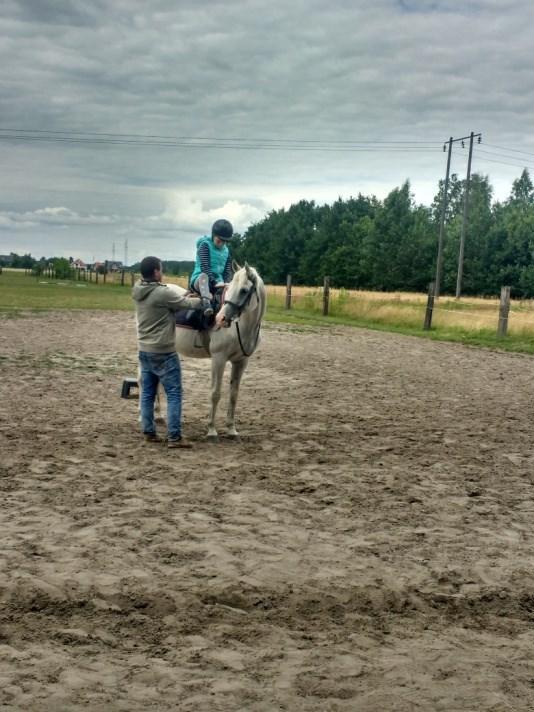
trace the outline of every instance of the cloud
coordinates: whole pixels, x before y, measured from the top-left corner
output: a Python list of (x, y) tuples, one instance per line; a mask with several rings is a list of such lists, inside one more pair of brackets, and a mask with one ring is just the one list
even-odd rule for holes
[(18, 230), (29, 229), (37, 226), (36, 222), (14, 218), (8, 215), (4, 215), (0, 214), (0, 230)]
[(211, 207), (206, 206), (201, 198), (180, 192), (169, 195), (167, 208), (162, 215), (150, 217), (143, 223), (147, 226), (154, 225), (161, 226), (165, 229), (179, 230), (188, 233), (202, 234), (209, 233), (212, 225), (217, 219), (224, 218), (231, 221), (235, 231), (242, 232), (252, 223), (259, 221), (265, 214), (265, 210), (253, 205), (230, 199)]
[(8, 225), (20, 228), (32, 228), (41, 225), (72, 226), (94, 226), (116, 224), (122, 220), (117, 216), (93, 215), (94, 214), (81, 215), (65, 207), (46, 207), (20, 213), (11, 211), (7, 212), (0, 212), (0, 224)]
[[(429, 203), (445, 170), (445, 156), (439, 151), (360, 150), (316, 151), (317, 141), (436, 141), (482, 131), (484, 143), (534, 152), (530, 121), (534, 108), (534, 76), (529, 66), (534, 5), (524, 0), (376, 0), (372, 3), (312, 0), (260, 2), (187, 0), (115, 1), (5, 0), (0, 19), (0, 107), (3, 127), (59, 132), (26, 134), (7, 140), (0, 130), (0, 223), (3, 245), (16, 247), (20, 232), (45, 230), (51, 248), (71, 249), (60, 232), (67, 230), (71, 240), (103, 252), (128, 235), (144, 251), (146, 244), (188, 253), (196, 235), (206, 232), (217, 217), (228, 217), (240, 232), (271, 210), (299, 199), (331, 200), (360, 192), (383, 196), (409, 177), (417, 199)], [(511, 166), (489, 162), (490, 156), (475, 152), (473, 169), (491, 173), (490, 178), (503, 192), (533, 157), (517, 155)], [(141, 145), (133, 135), (208, 138), (205, 148)], [(297, 138), (309, 142), (292, 151), (284, 144), (251, 150), (258, 140), (287, 141)], [(453, 171), (465, 173), (466, 154), (458, 148), (453, 155)], [(95, 133), (93, 144), (75, 142), (81, 131)], [(249, 146), (235, 140), (233, 148), (222, 148), (220, 139), (248, 139)], [(105, 144), (105, 134), (122, 134), (120, 145)]]
[[(59, 227), (114, 228), (116, 234), (126, 235), (129, 230), (146, 234), (153, 233), (170, 233), (169, 237), (176, 239), (177, 234), (198, 236), (210, 232), (212, 223), (222, 217), (231, 220), (235, 230), (243, 232), (250, 224), (259, 220), (264, 216), (265, 211), (256, 206), (233, 200), (227, 200), (208, 208), (201, 198), (182, 193), (169, 193), (167, 207), (162, 213), (140, 217), (125, 215), (81, 214), (66, 207), (61, 206), (38, 208), (32, 211), (16, 212), (12, 211), (0, 212), (0, 229), (30, 229), (44, 227)], [(160, 238), (166, 237), (160, 234)]]

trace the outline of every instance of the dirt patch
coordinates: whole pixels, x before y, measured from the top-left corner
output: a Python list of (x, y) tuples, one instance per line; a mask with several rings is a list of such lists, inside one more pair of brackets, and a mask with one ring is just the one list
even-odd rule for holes
[(237, 444), (224, 437), (224, 404), (220, 409), (221, 441), (217, 446), (204, 441), (208, 410), (209, 362), (184, 361), (185, 431), (196, 445), (190, 452), (143, 444), (136, 426), (136, 401), (119, 399), (122, 377), (136, 374), (135, 334), (131, 316), (123, 313), (55, 313), (0, 320), (0, 473), (2, 545), (0, 552), (0, 709), (5, 710), (204, 710), (291, 711), (534, 710), (534, 572), (532, 567), (534, 495), (534, 358), (361, 330), (266, 327), (261, 348), (245, 374), (238, 411), (242, 440)]

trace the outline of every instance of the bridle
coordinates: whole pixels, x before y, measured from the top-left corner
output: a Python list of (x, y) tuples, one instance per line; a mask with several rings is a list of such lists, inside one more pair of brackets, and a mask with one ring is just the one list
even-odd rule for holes
[(240, 317), (242, 313), (251, 301), (253, 295), (257, 294), (256, 285), (254, 282), (251, 288), (244, 294), (242, 299), (236, 302), (225, 299), (224, 294), (222, 306), (230, 306), (232, 309), (227, 321), (231, 322)]
[(243, 298), (238, 301), (225, 300), (223, 295), (223, 306), (231, 306), (231, 313), (227, 319), (230, 323), (235, 321), (239, 344), (243, 355), (248, 358), (255, 350), (258, 342), (261, 325), (261, 320), (258, 326), (252, 349), (247, 353), (243, 345), (238, 321), (236, 321), (249, 304), (253, 295), (257, 295), (256, 285), (253, 281), (251, 288), (243, 296)]

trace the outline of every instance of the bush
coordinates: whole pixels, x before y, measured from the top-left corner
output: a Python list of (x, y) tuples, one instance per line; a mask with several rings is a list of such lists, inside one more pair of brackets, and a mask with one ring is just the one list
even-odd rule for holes
[(72, 276), (72, 269), (69, 260), (65, 258), (55, 258), (53, 261), (53, 268), (55, 272), (56, 278), (61, 279), (70, 279)]

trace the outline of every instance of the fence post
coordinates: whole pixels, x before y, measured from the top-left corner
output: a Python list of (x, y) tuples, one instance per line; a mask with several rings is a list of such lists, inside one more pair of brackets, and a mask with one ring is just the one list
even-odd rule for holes
[(125, 273), (124, 270), (121, 270), (121, 286), (124, 286), (124, 277)]
[(433, 312), (435, 291), (435, 283), (431, 282), (429, 285), (427, 302), (423, 330), (431, 330)]
[(103, 283), (106, 284), (107, 273), (105, 269), (104, 268), (103, 277)]
[(330, 277), (326, 276), (324, 278), (323, 301), (323, 316), (327, 316), (329, 312), (329, 304), (330, 282)]
[(98, 284), (99, 278), (99, 274), (98, 270), (95, 270), (95, 283)]
[(135, 280), (135, 275), (134, 271), (131, 271), (130, 276), (131, 274), (131, 286), (134, 286)]
[(499, 313), (499, 318), (497, 334), (499, 336), (505, 336), (507, 332), (508, 322), (508, 318), (510, 307), (510, 286), (503, 286), (501, 289)]
[(286, 285), (286, 289), (285, 308), (289, 310), (290, 308), (291, 310), (292, 288), (292, 281), (291, 274), (287, 274)]

